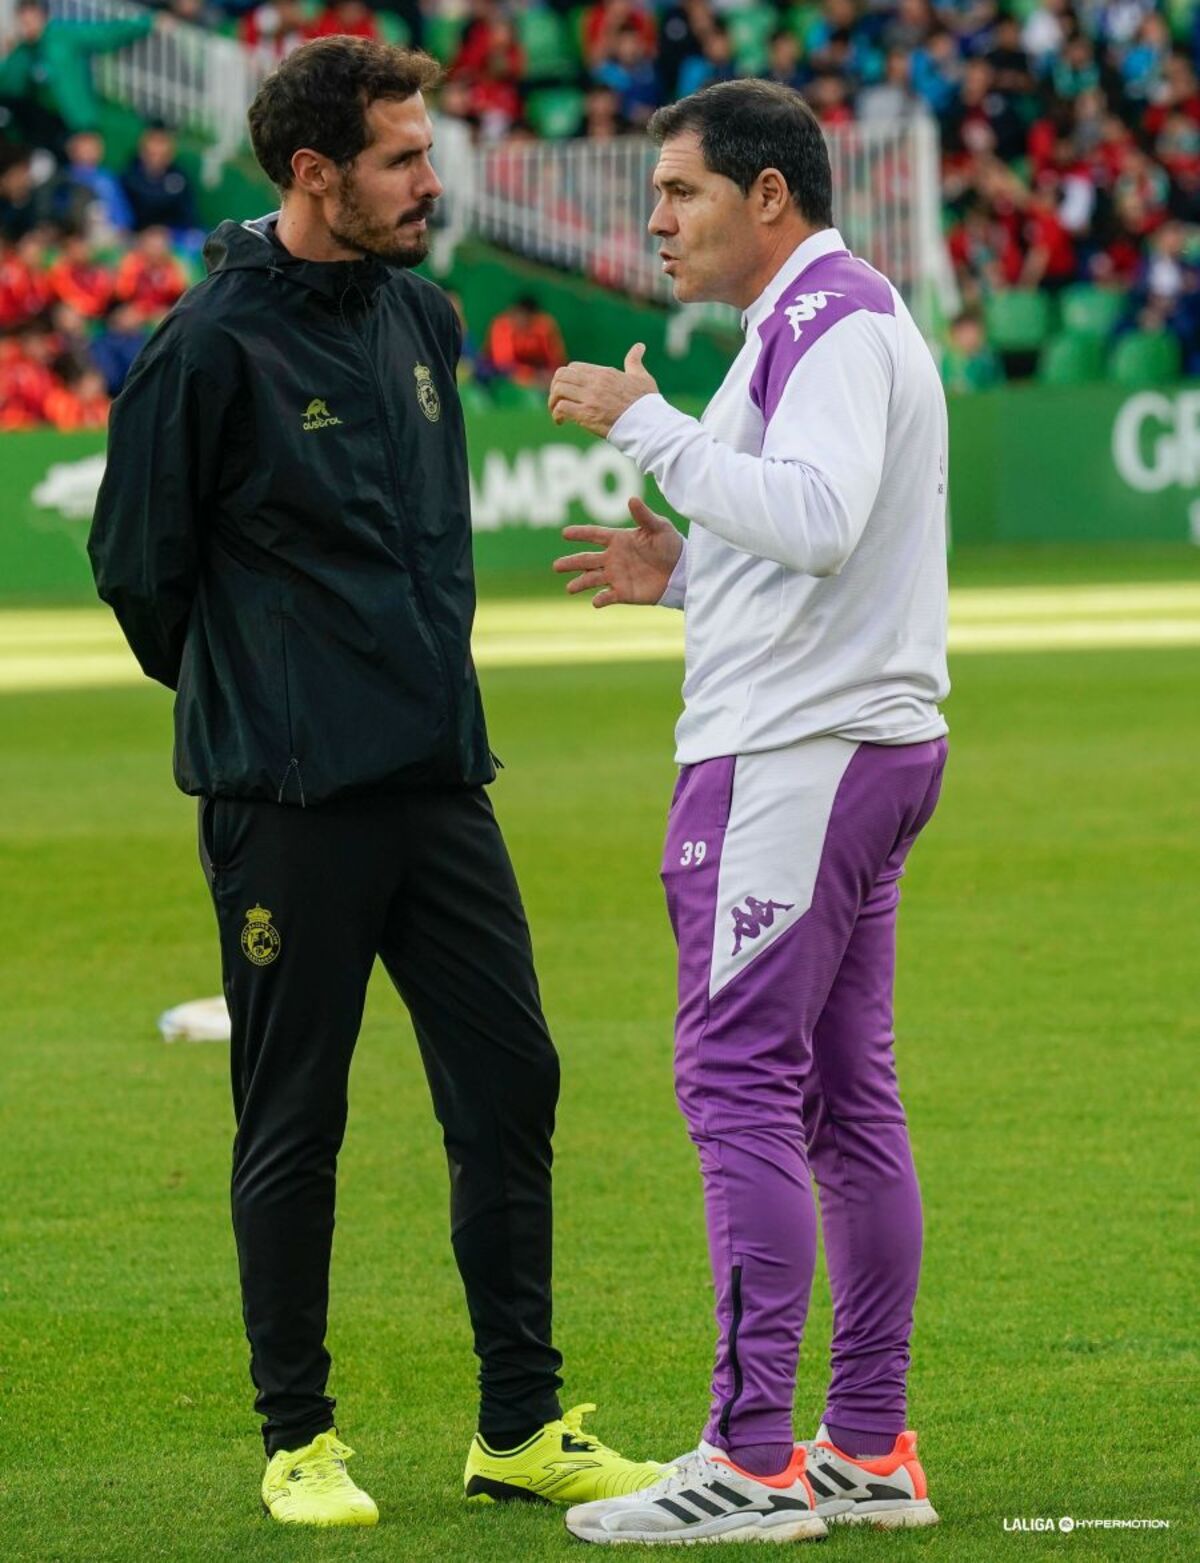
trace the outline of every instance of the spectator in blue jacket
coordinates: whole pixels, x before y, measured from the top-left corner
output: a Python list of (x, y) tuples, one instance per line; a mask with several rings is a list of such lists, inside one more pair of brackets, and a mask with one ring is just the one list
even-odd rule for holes
[(150, 334), (135, 306), (118, 302), (109, 312), (102, 330), (90, 343), (89, 354), (93, 366), (102, 374), (109, 396), (116, 396), (120, 391), (134, 360), (148, 339)]
[(137, 151), (122, 176), (122, 185), (132, 211), (132, 227), (139, 232), (151, 227), (167, 227), (177, 238), (186, 242), (185, 235), (199, 227), (192, 184), (188, 176), (176, 161), (176, 141), (170, 131), (160, 123), (151, 123), (144, 131), (139, 141)]
[(79, 206), (79, 192), (84, 192), (85, 203), (92, 208), (88, 225), (98, 237), (129, 233), (133, 223), (133, 214), (118, 176), (104, 165), (105, 145), (103, 136), (97, 130), (87, 129), (74, 132), (66, 142), (66, 164), (57, 181), (56, 202), (64, 221), (68, 221), (70, 212)]

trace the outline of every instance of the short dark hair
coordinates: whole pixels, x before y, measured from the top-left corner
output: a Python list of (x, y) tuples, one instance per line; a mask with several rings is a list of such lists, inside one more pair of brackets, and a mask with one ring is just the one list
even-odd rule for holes
[(661, 108), (649, 119), (648, 132), (657, 145), (688, 131), (697, 131), (706, 168), (731, 179), (747, 195), (759, 175), (767, 168), (779, 169), (786, 182), (793, 201), (807, 222), (818, 228), (832, 226), (832, 175), (828, 152), (818, 120), (799, 93), (777, 82), (743, 79), (713, 84), (671, 105)]
[(298, 48), (262, 81), (247, 116), (254, 155), (266, 174), (281, 191), (293, 185), (292, 155), (305, 146), (328, 156), (339, 168), (347, 168), (372, 140), (365, 117), (371, 103), (381, 100), (405, 100), (438, 84), (442, 67), (426, 53), (366, 39), (339, 35), (315, 40)]

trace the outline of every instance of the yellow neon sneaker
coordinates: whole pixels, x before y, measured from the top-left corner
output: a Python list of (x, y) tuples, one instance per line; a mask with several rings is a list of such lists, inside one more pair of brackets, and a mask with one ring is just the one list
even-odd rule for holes
[(346, 1472), (345, 1463), (354, 1453), (332, 1430), (318, 1435), (311, 1443), (295, 1451), (278, 1451), (269, 1461), (262, 1485), (262, 1500), (269, 1514), (282, 1523), (318, 1526), (374, 1526), (379, 1520), (378, 1510), (373, 1500), (352, 1481)]
[(563, 1504), (576, 1504), (633, 1493), (663, 1478), (664, 1468), (658, 1463), (629, 1461), (582, 1430), (582, 1417), (597, 1407), (586, 1403), (566, 1413), (561, 1419), (546, 1423), (539, 1433), (514, 1450), (499, 1452), (490, 1449), (477, 1433), (472, 1443), (463, 1476), (466, 1499), (479, 1503), (518, 1500)]

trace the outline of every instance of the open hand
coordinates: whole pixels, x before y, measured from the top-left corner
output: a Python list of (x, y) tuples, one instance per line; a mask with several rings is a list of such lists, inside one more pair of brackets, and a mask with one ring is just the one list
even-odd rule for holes
[(550, 386), (549, 407), (556, 424), (572, 422), (600, 437), (606, 437), (615, 422), (632, 403), (643, 396), (657, 393), (657, 384), (644, 365), (645, 344), (637, 343), (627, 352), (623, 370), (575, 361), (557, 370)]
[(661, 600), (683, 547), (683, 538), (668, 518), (655, 514), (640, 498), (631, 498), (628, 505), (635, 527), (611, 528), (594, 525), (567, 526), (562, 535), (567, 540), (597, 544), (599, 548), (558, 558), (552, 567), (556, 572), (573, 576), (565, 588), (569, 594), (596, 590), (593, 605), (599, 608), (615, 603), (654, 604)]

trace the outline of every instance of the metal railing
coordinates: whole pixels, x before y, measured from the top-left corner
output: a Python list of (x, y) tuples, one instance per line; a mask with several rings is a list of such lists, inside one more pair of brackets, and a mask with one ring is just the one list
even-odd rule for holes
[[(246, 139), (246, 112), (259, 82), (272, 62), (258, 58), (237, 41), (187, 24), (159, 26), (145, 38), (115, 51), (95, 54), (93, 64), (97, 87), (104, 96), (148, 118), (159, 118), (169, 125), (192, 132), (205, 140), (205, 176), (214, 178), (221, 165), (240, 150)], [(50, 0), (50, 16), (66, 21), (89, 22), (112, 21), (144, 17), (147, 9), (117, 0)], [(0, 38), (12, 38), (15, 0), (0, 0)]]
[[(596, 281), (640, 297), (671, 301), (671, 283), (663, 274), (646, 227), (654, 199), (651, 181), (657, 150), (642, 138), (626, 137), (611, 142), (509, 143), (474, 148), (472, 176), (453, 200), (462, 227), (528, 257), (580, 272)], [(851, 125), (826, 132), (833, 170), (835, 221), (851, 249), (889, 276), (924, 327), (929, 328), (938, 303), (950, 306), (953, 286), (939, 229), (939, 156), (936, 124), (921, 116), (906, 123)]]

